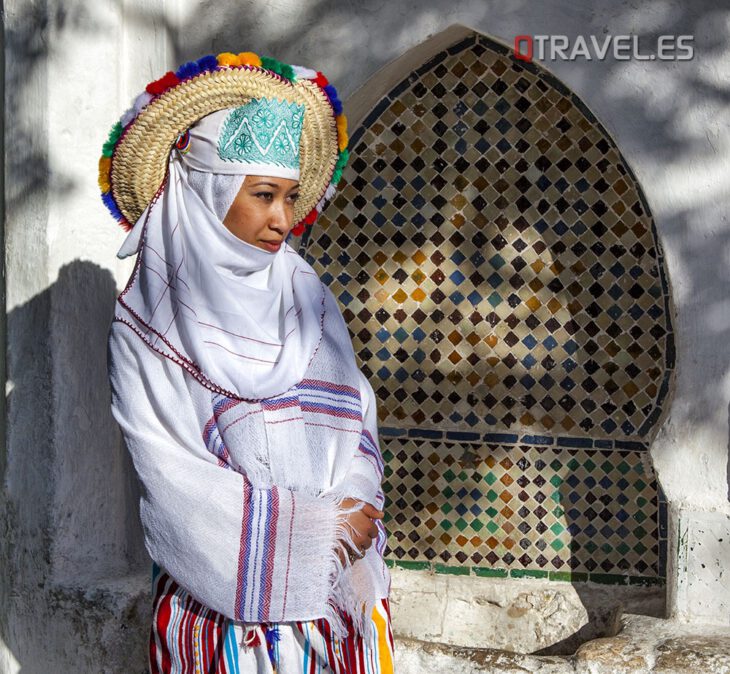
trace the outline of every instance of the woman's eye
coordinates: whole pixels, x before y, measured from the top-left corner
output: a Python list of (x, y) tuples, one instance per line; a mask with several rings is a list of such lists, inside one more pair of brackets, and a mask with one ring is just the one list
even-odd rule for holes
[(292, 201), (296, 201), (299, 198), (299, 194), (297, 193), (289, 195), (289, 199)]
[(256, 197), (260, 198), (266, 201), (271, 201), (273, 198), (273, 194), (269, 192), (258, 192), (260, 193), (256, 193)]

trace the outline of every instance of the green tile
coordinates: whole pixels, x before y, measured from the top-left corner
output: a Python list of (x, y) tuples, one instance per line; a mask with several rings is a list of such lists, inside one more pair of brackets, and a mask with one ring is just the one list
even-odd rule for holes
[(395, 560), (395, 566), (401, 568), (411, 570), (428, 570), (431, 568), (431, 564), (428, 562), (419, 561), (399, 560)]
[(512, 569), (510, 572), (510, 576), (514, 578), (526, 578), (545, 579), (549, 577), (549, 572), (542, 570), (520, 569)]
[(479, 567), (473, 567), (473, 570), (476, 576), (484, 577), (501, 578), (506, 578), (508, 575), (508, 570), (506, 569), (495, 568)]

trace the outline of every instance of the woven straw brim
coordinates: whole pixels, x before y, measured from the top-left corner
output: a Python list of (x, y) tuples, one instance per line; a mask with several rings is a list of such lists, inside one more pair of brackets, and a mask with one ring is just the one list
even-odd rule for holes
[(129, 223), (134, 224), (157, 193), (166, 175), (170, 152), (178, 137), (199, 119), (218, 110), (244, 105), (252, 99), (264, 97), (302, 104), (305, 109), (300, 145), (300, 188), (294, 211), (294, 224), (303, 220), (322, 198), (332, 177), (338, 157), (337, 127), (332, 107), (324, 91), (312, 81), (304, 80), (293, 82), (258, 68), (245, 66), (207, 72), (179, 84), (151, 101), (126, 130), (115, 148), (111, 169), (111, 189), (117, 205)]

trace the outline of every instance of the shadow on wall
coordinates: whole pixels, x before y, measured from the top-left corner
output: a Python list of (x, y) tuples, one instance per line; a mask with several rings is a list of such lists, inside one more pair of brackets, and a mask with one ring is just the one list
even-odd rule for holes
[[(0, 639), (13, 653), (25, 673), (45, 671), (97, 671), (100, 662), (115, 662), (121, 671), (140, 671), (149, 611), (148, 598), (138, 591), (151, 567), (144, 551), (138, 513), (139, 494), (133, 469), (110, 410), (110, 395), (106, 372), (106, 343), (117, 291), (111, 273), (90, 262), (77, 261), (63, 267), (53, 285), (7, 315), (9, 380), (5, 518), (6, 531), (1, 542), (5, 615), (0, 623)], [(113, 622), (117, 628), (111, 633), (107, 626)]]

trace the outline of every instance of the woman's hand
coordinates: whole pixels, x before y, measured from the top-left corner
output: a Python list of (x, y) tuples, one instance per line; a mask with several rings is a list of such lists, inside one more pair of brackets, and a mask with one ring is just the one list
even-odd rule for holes
[[(349, 556), (351, 562), (358, 558), (361, 558), (372, 544), (373, 539), (377, 537), (378, 531), (375, 520), (384, 518), (384, 512), (369, 503), (365, 503), (360, 510), (350, 513), (346, 517), (346, 524), (353, 542), (356, 547)], [(344, 510), (351, 508), (361, 501), (347, 497), (341, 503), (340, 507)], [(343, 550), (338, 550), (341, 562), (345, 562)]]

